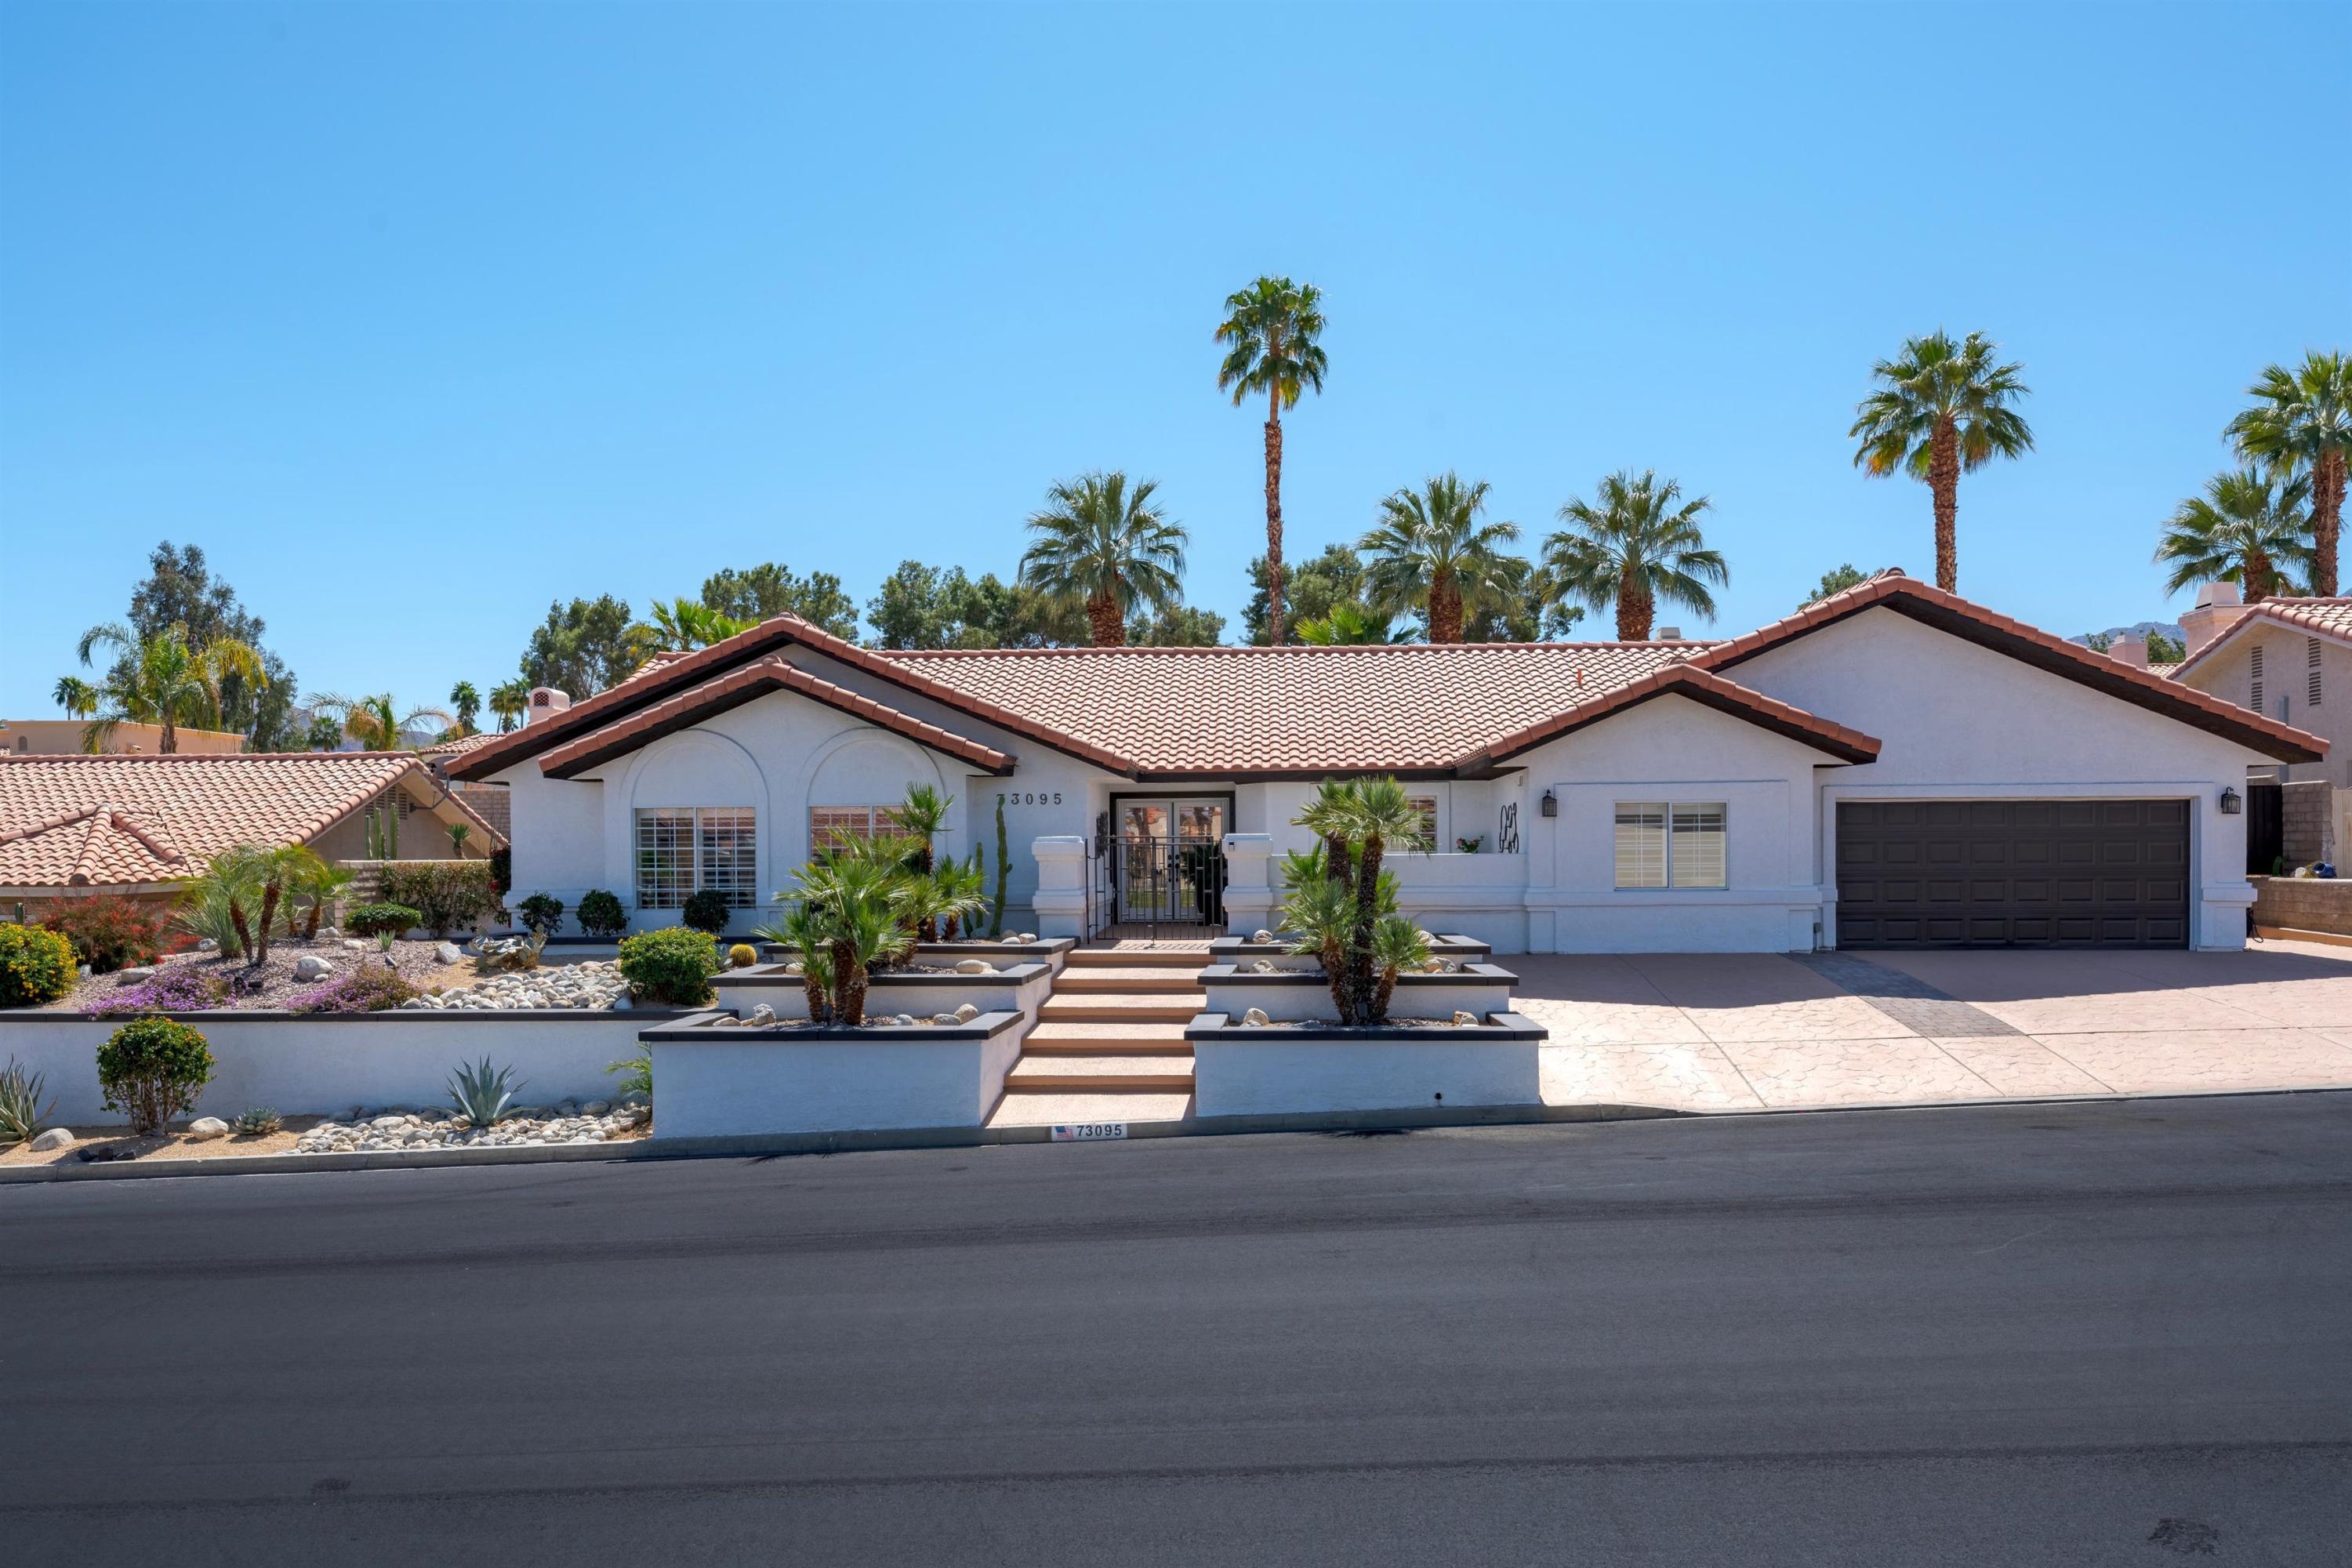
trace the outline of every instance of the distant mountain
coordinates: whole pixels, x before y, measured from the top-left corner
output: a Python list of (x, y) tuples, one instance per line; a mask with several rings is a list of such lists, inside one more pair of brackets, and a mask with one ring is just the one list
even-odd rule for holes
[(2127, 634), (2136, 635), (2144, 639), (2154, 634), (2159, 634), (2176, 643), (2186, 643), (2185, 630), (2178, 624), (2146, 621), (2132, 626), (2111, 627), (2101, 633), (2079, 635), (2066, 639), (2072, 642), (2087, 646), (2092, 635), (2110, 638)]

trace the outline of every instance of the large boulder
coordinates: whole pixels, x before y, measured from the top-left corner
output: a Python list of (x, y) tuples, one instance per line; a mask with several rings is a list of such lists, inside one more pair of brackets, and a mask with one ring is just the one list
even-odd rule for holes
[(335, 973), (334, 965), (324, 958), (314, 955), (306, 955), (297, 960), (293, 971), (293, 977), (299, 981), (313, 981), (327, 978)]
[(192, 1141), (205, 1142), (226, 1137), (229, 1131), (229, 1125), (220, 1118), (207, 1116), (196, 1119), (188, 1125), (187, 1135)]
[(464, 960), (464, 952), (457, 944), (444, 941), (436, 946), (435, 952), (436, 962), (446, 966), (458, 963)]
[(984, 960), (976, 958), (966, 958), (956, 962), (955, 970), (958, 973), (971, 974), (987, 974), (995, 973), (993, 966)]
[(72, 1147), (76, 1142), (75, 1136), (67, 1128), (54, 1127), (42, 1131), (32, 1140), (30, 1146), (35, 1152), (47, 1152)]

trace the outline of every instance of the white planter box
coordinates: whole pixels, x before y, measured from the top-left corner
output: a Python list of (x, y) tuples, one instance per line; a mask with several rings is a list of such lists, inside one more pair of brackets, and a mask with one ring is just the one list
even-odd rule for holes
[[(982, 1013), (1013, 1011), (1023, 1016), (1024, 1033), (1053, 988), (1054, 973), (1049, 963), (1032, 960), (991, 974), (890, 973), (872, 978), (865, 1007), (869, 1018), (909, 1014), (923, 1019), (971, 1004)], [(781, 963), (733, 971), (713, 979), (719, 1006), (746, 1017), (758, 1004), (766, 1003), (780, 1019), (805, 1019), (808, 1016), (805, 989), (801, 977), (785, 973)]]
[[(1245, 936), (1231, 936), (1213, 940), (1209, 946), (1210, 962), (1244, 967), (1262, 959), (1272, 963), (1278, 968), (1319, 971), (1319, 961), (1311, 954), (1290, 954), (1284, 941), (1259, 943)], [(1433, 957), (1457, 963), (1489, 963), (1493, 955), (1492, 944), (1459, 934), (1433, 934), (1429, 946)]]
[(656, 1095), (656, 1133), (662, 1138), (726, 1138), (813, 1132), (978, 1127), (993, 1110), (1021, 1047), (1022, 1015), (1008, 1011), (983, 1015), (967, 1026), (872, 1026), (859, 1029), (712, 1027), (708, 1016), (645, 1031), (641, 1037), (652, 1051)]
[(1479, 1026), (1444, 1029), (1355, 1029), (1291, 1026), (1244, 1026), (1221, 1014), (1206, 1014), (1185, 1032), (1194, 1056), (1194, 1111), (1199, 1118), (1540, 1104), (1540, 1057), (1546, 1031), (1517, 1014), (1503, 1012)]
[[(1238, 1021), (1255, 1005), (1276, 1022), (1332, 1017), (1335, 1005), (1320, 966), (1266, 974), (1248, 972), (1229, 964), (1214, 964), (1200, 972), (1206, 998), (1203, 1012), (1228, 1014)], [(1517, 975), (1492, 964), (1470, 964), (1453, 973), (1400, 975), (1389, 1009), (1391, 1016), (1449, 1019), (1459, 1010), (1481, 1016), (1510, 1010)]]

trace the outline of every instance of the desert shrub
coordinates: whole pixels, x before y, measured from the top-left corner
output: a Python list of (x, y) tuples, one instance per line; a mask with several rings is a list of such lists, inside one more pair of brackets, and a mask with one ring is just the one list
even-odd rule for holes
[(323, 982), (287, 1005), (287, 1012), (303, 1014), (356, 1014), (393, 1009), (421, 993), (392, 969), (371, 964), (350, 969)]
[(396, 936), (425, 922), (423, 914), (412, 906), (393, 902), (378, 902), (353, 908), (345, 920), (345, 929), (361, 937)]
[(511, 864), (511, 850), (506, 847), (493, 851), (488, 858), (491, 880), (496, 896), (502, 900), (512, 889)]
[(97, 1065), (106, 1109), (124, 1112), (134, 1132), (152, 1132), (195, 1105), (198, 1094), (213, 1075), (214, 1062), (204, 1035), (186, 1024), (158, 1016), (146, 1016), (123, 1025), (98, 1047)]
[(727, 953), (727, 963), (730, 968), (742, 968), (751, 966), (758, 962), (758, 954), (755, 948), (747, 943), (736, 943), (730, 947)]
[(565, 908), (563, 901), (543, 892), (530, 895), (515, 905), (516, 913), (527, 928), (551, 936), (560, 930)]
[(698, 1005), (712, 1000), (713, 993), (709, 982), (719, 967), (715, 949), (708, 934), (684, 927), (670, 927), (626, 937), (620, 943), (618, 967), (636, 998), (679, 1005)]
[(714, 936), (723, 931), (729, 920), (729, 907), (725, 895), (715, 889), (705, 889), (696, 891), (686, 900), (682, 911), (684, 924)]
[(196, 1012), (217, 1008), (228, 996), (228, 988), (220, 978), (193, 964), (177, 964), (162, 970), (149, 979), (115, 989), (89, 1005), (89, 1016), (103, 1018), (157, 1013)]
[(41, 1005), (65, 996), (78, 982), (78, 958), (71, 942), (57, 932), (38, 926), (30, 927), (0, 923), (0, 1007), (19, 1007)]
[(82, 962), (98, 973), (110, 973), (131, 965), (151, 963), (161, 952), (162, 920), (153, 907), (118, 895), (103, 894), (58, 900), (43, 915), (40, 925), (68, 939)]
[(382, 868), (380, 897), (384, 902), (406, 906), (419, 912), (418, 923), (441, 939), (458, 926), (471, 926), (494, 919), (504, 911), (487, 861), (451, 861), (387, 862)]
[(234, 1132), (249, 1136), (262, 1136), (276, 1132), (283, 1127), (283, 1117), (273, 1107), (258, 1106), (241, 1112), (231, 1122)]
[(618, 896), (607, 890), (594, 889), (584, 894), (578, 906), (575, 918), (583, 932), (593, 936), (615, 936), (625, 928), (628, 919)]
[(635, 1056), (610, 1063), (604, 1070), (605, 1074), (618, 1077), (619, 1080), (615, 1092), (620, 1094), (641, 1093), (650, 1097), (653, 1091), (652, 1063), (649, 1047), (640, 1045)]
[(46, 1129), (47, 1113), (55, 1109), (54, 1096), (45, 1108), (40, 1101), (45, 1080), (42, 1074), (29, 1072), (12, 1057), (5, 1070), (0, 1070), (0, 1146), (29, 1142)]

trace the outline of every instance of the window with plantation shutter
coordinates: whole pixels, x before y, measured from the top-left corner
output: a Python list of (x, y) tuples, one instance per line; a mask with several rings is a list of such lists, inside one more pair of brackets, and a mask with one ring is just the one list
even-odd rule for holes
[(1727, 807), (1721, 804), (1675, 805), (1671, 809), (1671, 830), (1668, 851), (1671, 886), (1681, 888), (1721, 888), (1727, 886), (1726, 828)]
[(1618, 889), (1720, 889), (1727, 886), (1727, 808), (1724, 803), (1618, 803), (1614, 809), (1614, 878)]
[(1615, 886), (1621, 889), (1664, 888), (1666, 884), (1666, 806), (1662, 803), (1620, 803), (1615, 806), (1614, 833)]
[(640, 909), (679, 910), (698, 889), (721, 892), (730, 908), (749, 908), (757, 905), (756, 816), (751, 807), (640, 809), (635, 812), (636, 901)]

